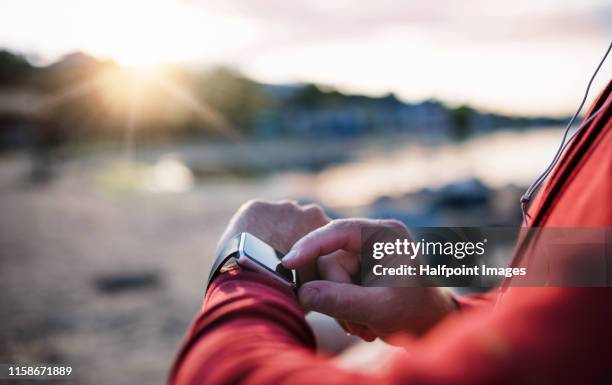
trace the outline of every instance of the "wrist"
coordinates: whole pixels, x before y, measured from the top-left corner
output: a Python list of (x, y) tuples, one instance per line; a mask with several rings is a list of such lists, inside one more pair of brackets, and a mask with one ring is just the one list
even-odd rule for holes
[(206, 309), (213, 303), (217, 303), (219, 298), (226, 299), (233, 295), (250, 296), (254, 298), (265, 296), (276, 296), (285, 297), (289, 300), (297, 304), (297, 299), (293, 290), (287, 286), (282, 284), (273, 278), (257, 272), (251, 271), (237, 267), (232, 269), (218, 274), (210, 283), (205, 293), (204, 306)]
[(243, 269), (257, 272), (263, 275), (276, 280), (280, 283), (290, 288), (294, 288), (298, 283), (297, 271), (285, 268), (281, 263), (283, 255), (278, 251), (265, 242), (251, 234), (246, 232), (242, 232), (232, 237), (222, 245), (220, 251), (214, 260), (208, 279), (208, 285), (220, 273), (224, 271), (228, 265), (232, 268), (238, 266)]
[(292, 290), (271, 278), (259, 273), (238, 268), (218, 274), (213, 280), (206, 293), (201, 311), (193, 326), (194, 334), (210, 330), (215, 327), (237, 321), (258, 324), (266, 324), (285, 329), (307, 346), (314, 347), (315, 343), (314, 337), (294, 294)]

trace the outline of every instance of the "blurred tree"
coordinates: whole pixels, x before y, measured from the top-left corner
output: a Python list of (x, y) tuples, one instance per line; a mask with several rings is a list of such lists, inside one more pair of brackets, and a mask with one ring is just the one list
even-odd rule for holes
[(289, 105), (309, 108), (337, 106), (341, 104), (347, 100), (347, 96), (334, 89), (319, 86), (312, 84), (308, 84), (299, 90), (288, 102)]
[(472, 107), (464, 105), (458, 107), (449, 109), (449, 115), (451, 122), (451, 134), (453, 138), (457, 140), (461, 140), (466, 138), (470, 135), (471, 131), (471, 124), (472, 118), (476, 112)]
[(253, 128), (258, 115), (265, 109), (270, 106), (270, 102), (259, 84), (248, 78), (236, 71), (231, 69), (219, 67), (206, 72), (197, 78), (196, 92), (207, 104), (218, 112), (238, 129), (250, 132)]
[(0, 86), (6, 86), (21, 85), (25, 81), (27, 76), (30, 75), (34, 67), (28, 61), (23, 55), (12, 53), (6, 50), (0, 50)]
[(48, 66), (40, 68), (36, 81), (46, 90), (56, 92), (92, 79), (103, 70), (110, 68), (117, 67), (117, 64), (109, 60), (100, 60), (84, 53), (80, 52), (73, 52), (63, 56), (57, 61)]

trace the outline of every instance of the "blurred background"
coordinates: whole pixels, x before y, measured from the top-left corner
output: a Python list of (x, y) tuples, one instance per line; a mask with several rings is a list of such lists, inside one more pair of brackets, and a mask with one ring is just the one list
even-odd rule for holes
[[(249, 198), (290, 199), (323, 204), (332, 217), (361, 216), (399, 219), (412, 226), (477, 225), (519, 225), (519, 196), (551, 159), (562, 137), (562, 128), (578, 104), (588, 80), (612, 36), (612, 5), (607, 1), (590, 0), (405, 2), (392, 0), (362, 1), (115, 0), (97, 1), (61, 0), (52, 1), (8, 0), (0, 2), (0, 307), (0, 363), (62, 363), (74, 366), (75, 384), (162, 384), (184, 332), (198, 308), (216, 242), (232, 213)], [(609, 79), (611, 66), (607, 63), (595, 83), (590, 101)]]

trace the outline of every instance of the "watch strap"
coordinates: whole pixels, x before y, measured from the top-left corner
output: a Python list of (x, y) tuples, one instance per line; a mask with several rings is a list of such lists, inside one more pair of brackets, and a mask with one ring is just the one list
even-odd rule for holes
[(223, 247), (218, 253), (215, 259), (211, 268), (206, 287), (207, 288), (223, 266), (232, 258), (236, 257), (243, 234), (241, 233), (231, 238)]

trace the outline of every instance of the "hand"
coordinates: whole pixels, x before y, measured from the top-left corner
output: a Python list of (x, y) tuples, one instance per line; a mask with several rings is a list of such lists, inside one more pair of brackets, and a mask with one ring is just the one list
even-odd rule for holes
[(310, 233), (295, 244), (290, 252), (283, 260), (283, 265), (288, 268), (296, 268), (317, 261), (320, 276), (331, 281), (313, 281), (305, 283), (299, 290), (299, 298), (304, 308), (324, 313), (336, 318), (348, 331), (367, 340), (372, 340), (377, 337), (385, 339), (392, 334), (403, 331), (419, 335), (424, 333), (449, 313), (456, 308), (449, 293), (444, 289), (433, 287), (364, 287), (353, 284), (351, 277), (358, 272), (359, 256), (361, 249), (361, 230), (363, 226), (387, 228), (404, 237), (410, 237), (408, 230), (401, 222), (384, 220), (349, 219), (347, 220), (335, 220)]
[[(218, 244), (218, 251), (233, 236), (242, 232), (250, 233), (284, 254), (288, 252), (295, 242), (308, 233), (328, 223), (330, 220), (325, 214), (321, 207), (315, 204), (300, 206), (294, 202), (290, 201), (271, 202), (259, 200), (252, 200), (241, 206), (231, 219)], [(312, 279), (316, 277), (316, 264), (304, 264), (299, 270), (300, 277), (303, 281)]]

